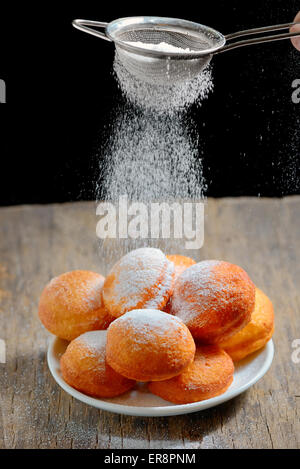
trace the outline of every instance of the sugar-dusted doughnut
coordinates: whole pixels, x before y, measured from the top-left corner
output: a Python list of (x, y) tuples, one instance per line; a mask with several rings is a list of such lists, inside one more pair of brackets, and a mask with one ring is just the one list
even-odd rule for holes
[(190, 330), (194, 338), (201, 343), (213, 344), (224, 340), (242, 329), (250, 320), (255, 301), (255, 287), (248, 275), (241, 267), (224, 261), (208, 260), (197, 263), (185, 270), (180, 276), (175, 283), (173, 294), (170, 300), (169, 312), (182, 319)]
[(166, 256), (168, 260), (174, 263), (175, 269), (175, 280), (180, 276), (182, 272), (192, 265), (196, 264), (196, 262), (191, 258), (181, 255), (175, 254), (177, 255), (168, 255)]
[(103, 290), (103, 298), (105, 306), (112, 316), (118, 317), (130, 310), (135, 309), (163, 309), (167, 302), (173, 289), (174, 281), (174, 266), (159, 249), (149, 248), (141, 248), (130, 252), (124, 256), (115, 264), (106, 278)]
[[(173, 262), (175, 271), (174, 280), (175, 282), (177, 279), (182, 273), (185, 270), (196, 263), (193, 259), (185, 256), (179, 255), (168, 255), (166, 256), (169, 261)], [(168, 302), (166, 305), (163, 310), (166, 312), (170, 314), (170, 298)]]
[(122, 394), (130, 389), (135, 385), (135, 381), (127, 379), (116, 372), (107, 364), (105, 351), (107, 331), (89, 331), (70, 342), (60, 361), (62, 375), (65, 381), (74, 388), (86, 394), (97, 397), (113, 397)]
[(98, 273), (87, 271), (75, 270), (61, 275), (52, 279), (44, 289), (41, 295), (38, 312), (40, 319), (43, 324), (50, 332), (59, 337), (70, 341), (87, 331), (94, 330), (106, 329), (110, 323), (114, 318), (108, 313), (104, 306), (102, 298), (102, 293), (104, 281), (104, 277)]
[(143, 310), (139, 309), (128, 312), (114, 321), (108, 328), (106, 353), (107, 361), (113, 369), (124, 376), (139, 381), (160, 380), (172, 377), (182, 372), (192, 362), (195, 351), (195, 343), (188, 329), (180, 319), (158, 310), (148, 309)]
[(223, 342), (219, 344), (231, 357), (235, 361), (240, 360), (263, 347), (272, 337), (274, 330), (274, 312), (272, 303), (270, 300), (260, 289), (256, 288), (255, 306), (251, 316), (251, 320), (247, 325), (247, 326), (231, 337)]
[(148, 388), (153, 394), (157, 395), (166, 400), (178, 404), (183, 404), (195, 402), (208, 399), (222, 394), (226, 391), (233, 381), (234, 367), (233, 362), (229, 355), (217, 346), (213, 345), (206, 345), (197, 347), (194, 360), (181, 374), (165, 381), (154, 382), (148, 383)]

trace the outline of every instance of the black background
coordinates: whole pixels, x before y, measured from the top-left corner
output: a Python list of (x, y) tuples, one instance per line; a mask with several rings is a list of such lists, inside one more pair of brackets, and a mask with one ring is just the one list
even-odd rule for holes
[[(95, 177), (107, 131), (107, 123), (111, 120), (115, 104), (120, 101), (120, 94), (111, 74), (114, 50), (111, 44), (77, 31), (71, 27), (72, 18), (81, 18), (109, 21), (119, 17), (141, 14), (180, 17), (212, 26), (225, 34), (240, 29), (292, 21), (300, 6), (299, 0), (261, 0), (257, 1), (217, 0), (171, 4), (167, 2), (137, 3), (93, 2), (69, 3), (54, 2), (22, 6), (11, 4), (9, 12), (2, 13), (0, 78), (5, 80), (7, 85), (7, 104), (0, 107), (0, 155), (1, 161), (0, 204), (43, 203), (93, 198)], [(200, 109), (191, 109), (191, 115), (198, 128), (203, 156), (204, 175), (208, 184), (207, 196), (233, 196), (246, 195), (279, 196), (300, 193), (299, 149), (300, 143), (299, 120), (300, 105), (292, 102), (292, 81), (300, 77), (300, 53), (293, 49), (289, 40), (276, 43), (251, 47), (222, 54), (213, 59), (214, 91)]]

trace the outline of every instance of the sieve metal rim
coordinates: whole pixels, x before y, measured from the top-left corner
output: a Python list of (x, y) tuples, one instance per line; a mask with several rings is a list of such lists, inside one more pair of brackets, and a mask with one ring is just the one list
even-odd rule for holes
[[(186, 20), (164, 17), (159, 17), (139, 16), (137, 17), (127, 17), (114, 20), (109, 23), (96, 21), (77, 19), (72, 22), (73, 26), (78, 29), (92, 35), (114, 43), (120, 48), (125, 50), (130, 53), (147, 57), (153, 57), (157, 59), (170, 59), (186, 61), (216, 54), (242, 47), (287, 39), (300, 36), (300, 31), (291, 32), (291, 27), (300, 23), (296, 22), (267, 26), (240, 31), (225, 36), (218, 31), (208, 26)], [(174, 33), (174, 26), (182, 30), (184, 26), (192, 28), (193, 33), (201, 32), (203, 40), (203, 32), (216, 36), (216, 46), (205, 49), (176, 52), (164, 52), (136, 46), (127, 41), (119, 40), (116, 36), (116, 31), (124, 30), (124, 24), (122, 29), (119, 23), (123, 23), (127, 26), (134, 24), (140, 24), (142, 30), (142, 25), (152, 25), (157, 28), (159, 24), (166, 32), (166, 26), (173, 24), (172, 29)], [(104, 28), (105, 32), (100, 32), (94, 28)], [(286, 29), (290, 30), (284, 33), (278, 32)], [(240, 40), (240, 38), (250, 36), (250, 37)], [(161, 19), (168, 23), (164, 24)], [(187, 36), (185, 28), (184, 34)], [(270, 35), (271, 32), (277, 33)], [(267, 33), (264, 37), (263, 33)]]
[[(129, 52), (135, 53), (139, 55), (147, 55), (155, 58), (185, 60), (210, 55), (218, 51), (224, 47), (226, 43), (226, 39), (223, 34), (211, 27), (194, 22), (175, 18), (150, 16), (138, 16), (134, 17), (125, 17), (114, 20), (105, 26), (105, 33), (108, 39)], [(129, 43), (118, 39), (117, 34), (122, 32), (126, 32), (134, 29), (141, 30), (146, 27), (149, 29), (161, 30), (173, 32), (180, 32), (186, 35), (192, 35), (196, 38), (199, 37), (199, 33), (204, 33), (206, 37), (213, 36), (216, 45), (203, 50), (193, 51), (167, 52), (152, 50), (132, 45)]]

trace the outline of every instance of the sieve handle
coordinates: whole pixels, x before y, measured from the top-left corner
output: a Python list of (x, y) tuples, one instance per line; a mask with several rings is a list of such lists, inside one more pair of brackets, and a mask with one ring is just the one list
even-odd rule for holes
[[(294, 32), (288, 31), (290, 32), (277, 34), (272, 35), (260, 36), (239, 41), (230, 43), (227, 42), (225, 46), (215, 53), (225, 52), (226, 51), (245, 46), (267, 42), (271, 42), (290, 38), (300, 36), (300, 31)], [(226, 41), (230, 41), (241, 37), (255, 35), (288, 29), (295, 25), (300, 25), (297, 21), (292, 23), (289, 23), (270, 26), (252, 29), (245, 30), (230, 34), (225, 36)]]
[(107, 24), (109, 23), (87, 20), (80, 19), (77, 19), (73, 20), (72, 25), (77, 29), (92, 35), (111, 42), (111, 38), (110, 40), (105, 33), (101, 32), (93, 28), (106, 28)]

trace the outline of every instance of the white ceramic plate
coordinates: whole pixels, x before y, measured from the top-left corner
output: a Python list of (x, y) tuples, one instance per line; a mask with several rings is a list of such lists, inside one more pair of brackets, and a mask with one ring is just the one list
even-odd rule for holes
[(87, 404), (100, 409), (116, 413), (137, 416), (167, 416), (185, 414), (200, 411), (220, 404), (233, 398), (242, 393), (252, 386), (263, 377), (270, 367), (274, 356), (274, 346), (272, 340), (261, 350), (253, 354), (237, 364), (235, 368), (234, 381), (228, 390), (220, 396), (215, 397), (208, 400), (182, 405), (175, 405), (152, 394), (147, 389), (146, 383), (138, 383), (134, 389), (118, 397), (107, 399), (94, 398), (86, 395), (76, 390), (67, 384), (63, 379), (61, 374), (59, 361), (68, 344), (66, 341), (53, 337), (49, 346), (47, 356), (49, 369), (55, 380), (66, 392), (75, 398)]

